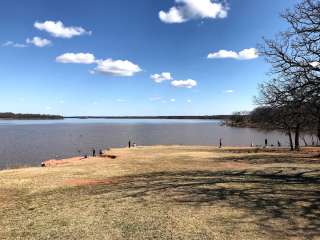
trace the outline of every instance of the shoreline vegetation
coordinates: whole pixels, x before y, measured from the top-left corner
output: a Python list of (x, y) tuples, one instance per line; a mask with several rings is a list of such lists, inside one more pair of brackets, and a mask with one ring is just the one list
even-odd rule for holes
[(55, 115), (37, 114), (24, 114), (18, 113), (6, 112), (4, 113), (0, 113), (0, 120), (49, 120), (54, 119), (52, 120), (64, 119), (64, 117), (59, 115)]
[[(305, 108), (304, 116), (304, 122), (300, 124), (296, 127), (297, 121), (293, 118), (287, 119), (288, 116), (284, 116), (286, 109), (273, 109), (269, 107), (259, 107), (250, 112), (238, 112), (233, 114), (230, 118), (225, 120), (225, 125), (230, 127), (249, 128), (254, 128), (269, 131), (275, 130), (283, 133), (287, 135), (289, 140), (291, 150), (300, 150), (300, 142), (303, 142), (305, 146), (319, 146), (320, 140), (320, 122), (312, 117)], [(308, 143), (305, 138), (307, 136), (312, 139)]]
[(319, 193), (320, 171), (319, 148), (304, 148), (299, 152), (292, 152), (287, 149), (268, 148), (230, 147), (221, 148), (205, 146), (175, 146), (144, 146), (132, 148), (116, 148), (105, 151), (101, 156), (82, 159), (78, 157), (62, 160), (47, 167), (34, 167), (0, 171), (0, 215), (1, 237), (5, 239), (67, 239), (71, 237), (75, 239), (226, 239), (232, 238), (242, 240), (271, 239), (314, 239), (320, 237), (320, 204)]

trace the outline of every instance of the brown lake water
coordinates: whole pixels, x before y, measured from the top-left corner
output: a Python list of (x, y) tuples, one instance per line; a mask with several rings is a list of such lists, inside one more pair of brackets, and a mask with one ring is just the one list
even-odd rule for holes
[(250, 146), (251, 142), (255, 145), (263, 145), (266, 138), (269, 144), (276, 144), (279, 139), (283, 145), (288, 145), (288, 138), (283, 134), (276, 131), (268, 132), (247, 128), (234, 128), (222, 126), (220, 121), (212, 120), (166, 120), (124, 119), (67, 119), (63, 120), (0, 120), (0, 169), (21, 166), (39, 166), (43, 160), (55, 158), (64, 158), (79, 155), (90, 154), (92, 147), (97, 150), (115, 147), (123, 147), (127, 145), (129, 139), (139, 145), (154, 145), (159, 144), (168, 145), (172, 144), (191, 145), (208, 145), (217, 146), (219, 142), (219, 137), (223, 139), (223, 145), (236, 146)]

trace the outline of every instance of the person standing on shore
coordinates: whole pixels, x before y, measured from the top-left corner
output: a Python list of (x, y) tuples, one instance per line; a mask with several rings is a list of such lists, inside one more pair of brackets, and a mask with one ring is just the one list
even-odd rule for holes
[(222, 148), (222, 138), (220, 138), (219, 141), (219, 148)]
[(128, 148), (131, 148), (131, 141), (129, 139), (128, 144)]
[(92, 152), (92, 156), (95, 157), (96, 155), (95, 149), (93, 147)]
[(265, 142), (265, 147), (269, 146), (268, 145), (268, 141), (266, 137)]
[(281, 143), (279, 139), (278, 142), (278, 147), (281, 147)]

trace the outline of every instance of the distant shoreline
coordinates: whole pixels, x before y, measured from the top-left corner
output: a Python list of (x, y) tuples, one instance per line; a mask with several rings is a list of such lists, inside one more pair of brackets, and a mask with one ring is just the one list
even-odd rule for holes
[(225, 120), (230, 119), (231, 115), (205, 115), (203, 116), (67, 116), (63, 118), (68, 119), (169, 119), (178, 120), (182, 119), (191, 120)]
[(228, 120), (233, 116), (231, 115), (191, 115), (169, 116), (65, 116), (57, 115), (35, 114), (25, 114), (8, 112), (2, 113), (0, 111), (0, 120), (52, 120), (75, 119), (170, 119), (177, 120), (181, 119), (192, 120)]

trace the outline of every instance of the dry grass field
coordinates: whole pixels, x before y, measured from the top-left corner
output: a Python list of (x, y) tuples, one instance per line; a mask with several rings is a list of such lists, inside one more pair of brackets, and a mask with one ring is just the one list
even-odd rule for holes
[(211, 147), (191, 146), (154, 146), (129, 149), (113, 149), (107, 153), (117, 158), (99, 157), (80, 160), (76, 158), (61, 162), (57, 165), (43, 168), (30, 168), (0, 171), (0, 239), (220, 239), (254, 240), (263, 239), (320, 239), (320, 163), (319, 152), (314, 149), (306, 149), (298, 153), (291, 153), (286, 150), (258, 150), (247, 148), (229, 148), (219, 149)]

